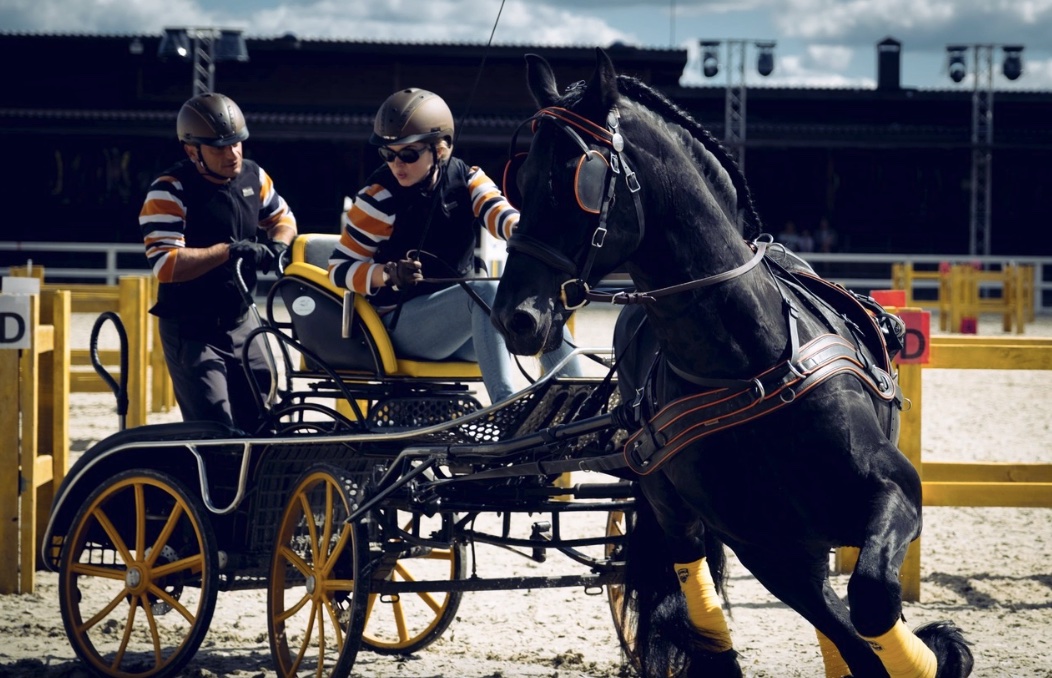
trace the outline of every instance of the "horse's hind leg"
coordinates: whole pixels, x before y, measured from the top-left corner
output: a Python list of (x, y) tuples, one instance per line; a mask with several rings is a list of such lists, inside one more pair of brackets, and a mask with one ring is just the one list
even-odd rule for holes
[(907, 497), (902, 488), (890, 484), (884, 493), (874, 498), (875, 509), (871, 516), (855, 570), (849, 582), (848, 593), (852, 621), (860, 636), (868, 641), (891, 678), (963, 678), (972, 672), (972, 655), (959, 630), (948, 622), (927, 627), (917, 636), (906, 627), (901, 615), (902, 603), (899, 573), (910, 542), (919, 534), (920, 520), (919, 482), (915, 497)]

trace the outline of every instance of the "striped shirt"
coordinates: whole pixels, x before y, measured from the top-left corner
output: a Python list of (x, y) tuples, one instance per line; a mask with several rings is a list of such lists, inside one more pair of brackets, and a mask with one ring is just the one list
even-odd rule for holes
[[(158, 304), (150, 311), (161, 318), (226, 318), (239, 315), (246, 307), (242, 294), (234, 281), (232, 263), (216, 267), (193, 279), (179, 282), (173, 278), (180, 252), (187, 248), (204, 248), (245, 239), (254, 240), (282, 226), (296, 227), (295, 217), (286, 202), (277, 192), (269, 175), (253, 161), (243, 160), (243, 171), (229, 183), (217, 184), (206, 181), (188, 159), (169, 168), (151, 184), (138, 217), (147, 260), (159, 282)], [(246, 283), (253, 290), (256, 279), (254, 269), (242, 271)]]
[[(436, 204), (431, 193), (415, 187), (404, 188), (399, 185), (386, 165), (374, 172), (368, 184), (359, 191), (350, 207), (342, 216), (341, 238), (329, 261), (329, 275), (334, 284), (364, 295), (374, 295), (379, 291), (371, 286), (373, 270), (388, 261), (404, 258), (407, 249), (419, 248), (435, 255), (457, 274), (465, 276), (464, 263), (473, 257), (477, 227), (480, 223), (494, 237), (507, 240), (518, 223), (519, 213), (505, 198), (496, 185), (479, 167), (467, 165), (457, 158), (451, 158), (443, 175), (442, 200)], [(443, 274), (425, 270), (425, 277)]]

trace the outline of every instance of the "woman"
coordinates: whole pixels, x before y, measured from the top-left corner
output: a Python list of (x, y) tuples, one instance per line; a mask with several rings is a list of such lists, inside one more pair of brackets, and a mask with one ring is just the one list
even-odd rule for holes
[[(416, 359), (478, 361), (491, 403), (499, 402), (514, 394), (512, 360), (503, 339), (487, 315), (496, 293), (496, 281), (476, 280), (467, 283), (486, 308), (456, 282), (422, 282), (423, 278), (440, 279), (472, 278), (483, 266), (474, 255), (477, 231), (480, 223), (495, 237), (507, 240), (518, 223), (519, 215), (484, 172), (452, 156), (454, 121), (449, 108), (439, 95), (411, 87), (392, 94), (377, 111), (371, 143), (377, 147), (384, 164), (373, 173), (344, 215), (341, 239), (329, 261), (329, 274), (335, 284), (365, 295), (383, 317), (398, 355)], [(571, 352), (568, 331), (560, 347), (541, 356), (541, 364), (547, 372)], [(581, 376), (576, 356), (561, 371), (559, 376)]]

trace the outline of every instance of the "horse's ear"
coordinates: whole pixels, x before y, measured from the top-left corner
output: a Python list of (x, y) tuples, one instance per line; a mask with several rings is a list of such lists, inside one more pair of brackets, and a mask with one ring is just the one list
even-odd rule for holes
[(544, 108), (554, 105), (559, 97), (555, 78), (551, 68), (547, 61), (539, 55), (533, 54), (525, 54), (527, 65), (527, 79), (530, 90), (535, 101), (539, 108)]
[(596, 67), (590, 82), (587, 88), (583, 104), (589, 111), (593, 111), (597, 119), (605, 119), (605, 114), (618, 102), (619, 94), (617, 83), (617, 74), (611, 59), (603, 49), (596, 47)]

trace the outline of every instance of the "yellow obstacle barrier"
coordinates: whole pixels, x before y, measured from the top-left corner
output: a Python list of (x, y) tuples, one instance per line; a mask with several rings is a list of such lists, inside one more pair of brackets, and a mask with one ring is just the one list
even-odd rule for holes
[[(1025, 323), (1034, 321), (1035, 268), (1031, 265), (1020, 265), (1009, 262), (1002, 265), (1000, 270), (981, 270), (971, 263), (950, 265), (947, 261), (936, 270), (917, 270), (912, 263), (897, 263), (892, 265), (892, 289), (906, 291), (906, 306), (939, 311), (940, 330), (945, 331), (974, 333), (974, 323), (982, 313), (1001, 314), (1003, 331), (1023, 334)], [(936, 300), (919, 300), (914, 295), (915, 283), (926, 280), (938, 282), (938, 295)], [(999, 291), (999, 295), (985, 296), (980, 290)]]
[[(175, 405), (174, 392), (163, 355), (157, 321), (147, 313), (152, 300), (156, 298), (156, 279), (152, 276), (122, 276), (116, 285), (58, 283), (42, 283), (41, 290), (68, 290), (71, 295), (73, 313), (99, 313), (110, 311), (119, 315), (128, 335), (128, 356), (129, 374), (128, 385), (129, 407), (126, 424), (129, 428), (147, 423), (147, 412), (167, 412)], [(73, 348), (71, 355), (72, 364), (75, 368), (70, 375), (72, 393), (109, 392), (110, 388), (91, 368), (90, 350), (86, 348)], [(98, 351), (100, 362), (110, 368), (110, 374), (119, 381), (119, 351), (114, 349), (104, 350)], [(11, 275), (45, 279), (44, 267), (39, 266), (10, 268)]]
[[(69, 387), (71, 294), (67, 291), (45, 291), (31, 297), (28, 327), (32, 347), (26, 349), (0, 349), (0, 415), (0, 551), (0, 594), (33, 592), (40, 534), (45, 528), (54, 494), (69, 467)], [(41, 324), (41, 317), (50, 320), (50, 324)]]
[[(921, 473), (924, 506), (987, 507), (1029, 507), (1052, 508), (1052, 464), (1027, 464), (1012, 462), (924, 462), (921, 457), (921, 441), (923, 410), (922, 369), (935, 369), (1052, 370), (1052, 339), (1026, 337), (932, 336), (929, 363), (899, 364), (899, 382), (909, 406), (902, 411), (899, 447)], [(910, 546), (901, 571), (904, 601), (920, 601), (920, 538)], [(836, 551), (834, 570), (843, 573), (853, 571), (858, 549), (843, 548)]]

